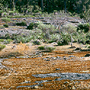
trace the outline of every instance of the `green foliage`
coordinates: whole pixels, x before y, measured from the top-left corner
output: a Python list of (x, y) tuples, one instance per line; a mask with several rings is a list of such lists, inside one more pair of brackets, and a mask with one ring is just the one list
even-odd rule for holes
[(51, 52), (56, 48), (52, 47), (46, 46), (45, 49), (46, 51)]
[(0, 29), (3, 29), (5, 27), (2, 25), (0, 25)]
[(0, 42), (4, 42), (4, 39), (0, 39)]
[(5, 39), (10, 39), (11, 37), (11, 35), (7, 34), (5, 34)]
[(77, 28), (71, 24), (66, 24), (68, 25), (64, 25), (62, 28), (62, 32), (63, 32), (71, 34), (75, 32), (76, 32), (76, 30)]
[(58, 41), (58, 45), (68, 45), (68, 44), (71, 40), (71, 36), (68, 34), (63, 34), (62, 32), (61, 37), (62, 38)]
[(25, 43), (29, 42), (31, 39), (31, 38), (27, 36), (28, 37), (24, 37), (19, 35), (20, 36), (16, 36), (15, 39), (14, 37), (15, 43), (21, 43), (19, 42)]
[(38, 25), (38, 23), (30, 23), (28, 27), (27, 25), (27, 29), (32, 30), (32, 29), (37, 27)]
[(81, 24), (77, 26), (77, 31), (81, 31), (80, 30), (85, 32), (85, 33), (89, 31), (90, 26), (88, 22), (87, 24)]
[(0, 13), (3, 13), (3, 10), (0, 10)]
[(10, 22), (12, 20), (9, 18), (1, 18), (2, 21), (6, 22)]
[(8, 24), (4, 24), (3, 26), (7, 28), (8, 28)]
[(34, 43), (32, 44), (36, 45), (40, 45), (41, 44), (40, 41), (36, 41), (38, 40), (32, 42)]
[(25, 22), (19, 22), (21, 23), (16, 23), (17, 26), (27, 26), (27, 23)]
[(6, 46), (1, 44), (0, 45), (0, 50), (4, 49)]
[(5, 41), (4, 39), (4, 44), (8, 44), (13, 41), (11, 40), (13, 39), (6, 39)]
[(41, 50), (45, 50), (45, 47), (43, 46), (39, 46), (38, 49)]
[(49, 43), (55, 42), (59, 40), (61, 38), (60, 34), (51, 34), (50, 37)]
[(40, 50), (44, 50), (50, 52), (52, 52), (55, 48), (51, 46), (39, 46), (38, 49)]
[(3, 4), (0, 3), (0, 10), (4, 9), (3, 8)]
[(0, 39), (0, 42), (3, 42), (4, 44), (8, 44), (14, 40), (11, 39)]
[(56, 31), (55, 27), (52, 25), (48, 25), (41, 23), (43, 22), (38, 22), (38, 28), (42, 30), (44, 33), (49, 32), (51, 34)]
[[(67, 10), (72, 13), (75, 12), (76, 13), (80, 13), (78, 14), (88, 11), (89, 7), (90, 8), (89, 4), (90, 6), (90, 1), (88, 0), (47, 0), (49, 1), (45, 0), (16, 0), (18, 1), (12, 0), (1, 0), (0, 3), (0, 10), (2, 10), (2, 9), (6, 11), (9, 10), (9, 9), (15, 11), (13, 10), (18, 10), (18, 12), (26, 14), (32, 14), (32, 12), (36, 12), (34, 13), (41, 11), (41, 7), (43, 12), (48, 12), (49, 13), (54, 11), (54, 13), (56, 9), (58, 11), (61, 10), (65, 10), (64, 12), (65, 14), (66, 9)], [(8, 6), (8, 9), (7, 8)]]
[(31, 17), (35, 17), (32, 15), (17, 15), (19, 16), (15, 15), (17, 16), (6, 16), (9, 18), (22, 18)]
[(90, 46), (87, 47), (90, 48)]

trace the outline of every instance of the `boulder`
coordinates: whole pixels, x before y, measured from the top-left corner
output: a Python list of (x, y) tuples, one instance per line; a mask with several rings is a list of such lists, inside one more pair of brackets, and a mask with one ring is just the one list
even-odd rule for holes
[(81, 48), (77, 48), (74, 50), (81, 50)]

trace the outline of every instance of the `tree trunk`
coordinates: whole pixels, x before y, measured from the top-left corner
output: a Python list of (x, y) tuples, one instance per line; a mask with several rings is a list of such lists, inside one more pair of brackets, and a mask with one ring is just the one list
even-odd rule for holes
[(74, 46), (72, 45), (73, 41), (72, 35), (70, 35), (71, 37), (71, 47)]
[(15, 11), (15, 4), (14, 0), (12, 2), (13, 7), (13, 11)]
[(41, 8), (43, 12), (43, 0), (41, 0)]
[(66, 6), (67, 0), (64, 1), (65, 9), (65, 14), (66, 12)]

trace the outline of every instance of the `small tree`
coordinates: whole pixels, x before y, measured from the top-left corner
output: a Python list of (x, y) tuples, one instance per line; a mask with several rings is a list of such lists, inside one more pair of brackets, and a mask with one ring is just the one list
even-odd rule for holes
[(64, 31), (64, 32), (69, 34), (71, 38), (71, 47), (73, 47), (72, 43), (73, 43), (74, 40), (72, 35), (74, 35), (72, 34), (76, 32), (76, 27), (75, 27), (71, 25), (68, 25), (63, 27)]

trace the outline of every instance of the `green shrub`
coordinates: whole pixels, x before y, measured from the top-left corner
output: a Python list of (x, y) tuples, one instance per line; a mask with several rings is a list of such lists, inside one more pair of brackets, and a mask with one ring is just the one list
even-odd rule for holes
[(18, 35), (20, 36), (16, 36), (14, 37), (15, 43), (21, 43), (19, 42), (25, 43), (29, 42), (31, 39), (29, 36), (25, 37)]
[(45, 49), (46, 51), (51, 52), (56, 48), (50, 46), (46, 46)]
[(7, 34), (6, 33), (4, 38), (6, 39), (10, 39), (11, 37), (11, 35)]
[(47, 29), (50, 34), (51, 34), (56, 31), (55, 27), (52, 25), (48, 25), (41, 23), (43, 22), (38, 22), (38, 28), (40, 29), (45, 33), (46, 33)]
[(61, 34), (54, 34), (50, 35), (50, 38), (49, 43), (55, 42), (61, 38), (60, 35)]
[(0, 29), (6, 28), (2, 25), (0, 25)]
[(89, 31), (90, 26), (88, 22), (87, 24), (81, 24), (77, 26), (77, 31), (79, 31), (80, 30), (85, 32), (85, 33)]
[(5, 22), (10, 22), (12, 20), (9, 18), (2, 18), (1, 20)]
[(50, 52), (52, 52), (55, 48), (51, 46), (39, 46), (38, 49), (40, 50), (44, 50)]
[(0, 50), (4, 49), (6, 46), (1, 44), (0, 45)]
[(17, 26), (27, 26), (26, 22), (19, 22), (21, 23), (16, 23)]
[(65, 40), (61, 40), (63, 41), (58, 41), (57, 43), (59, 46), (64, 45), (68, 45), (69, 42)]
[(63, 34), (62, 32), (61, 37), (61, 39), (57, 42), (59, 46), (60, 45), (68, 45), (69, 42), (71, 42), (71, 36), (68, 34)]
[(12, 39), (6, 39), (4, 42), (4, 44), (8, 44), (13, 41), (12, 40)]
[(62, 41), (58, 41), (57, 44), (60, 46), (64, 44)]
[(81, 20), (83, 18), (85, 18), (85, 16), (82, 12), (80, 15)]
[(33, 30), (32, 29), (37, 27), (38, 25), (38, 23), (30, 23), (28, 27), (27, 25), (27, 29)]
[(0, 13), (3, 13), (3, 10), (0, 10)]
[(78, 41), (79, 43), (86, 44), (86, 41), (89, 39), (85, 36), (87, 35), (83, 32), (79, 32), (81, 33), (78, 33)]
[(87, 47), (90, 48), (90, 46)]
[(3, 26), (7, 28), (8, 28), (8, 24), (4, 24)]
[(4, 42), (4, 39), (0, 39), (0, 42)]
[(40, 45), (41, 44), (40, 41), (36, 41), (38, 40), (32, 42), (34, 43), (32, 44), (36, 45)]
[(45, 47), (43, 46), (39, 46), (38, 49), (41, 50), (45, 50)]
[(15, 15), (17, 16), (6, 16), (9, 18), (20, 18), (31, 17), (35, 17), (32, 15), (19, 15), (21, 16), (17, 15), (19, 16)]
[(38, 10), (34, 10), (34, 13), (38, 13), (40, 11)]

